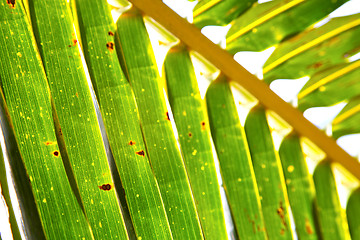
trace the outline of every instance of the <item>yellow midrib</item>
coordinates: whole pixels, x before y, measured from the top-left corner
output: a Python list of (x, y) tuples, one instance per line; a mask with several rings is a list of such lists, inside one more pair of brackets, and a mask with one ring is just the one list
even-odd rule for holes
[(334, 119), (333, 123), (332, 123), (333, 125), (338, 124), (348, 118), (359, 112), (360, 112), (360, 105), (355, 106), (357, 107), (352, 108), (349, 110), (343, 113)]
[(210, 1), (205, 4), (197, 9), (193, 12), (193, 16), (194, 18), (201, 14), (202, 13), (206, 11), (215, 5), (219, 2), (223, 1), (221, 0), (214, 0)]
[(226, 43), (228, 44), (235, 40), (242, 35), (248, 32), (254, 28), (260, 25), (274, 17), (280, 14), (297, 5), (305, 1), (303, 0), (294, 0), (282, 6), (259, 18), (255, 21), (243, 28), (231, 35), (227, 38)]
[(284, 55), (272, 63), (267, 66), (263, 68), (263, 74), (265, 74), (279, 65), (283, 63), (289, 59), (315, 46), (320, 43), (333, 37), (339, 34), (357, 26), (360, 25), (360, 19), (357, 19), (353, 21), (343, 25), (307, 43), (303, 45)]
[(360, 61), (357, 61), (331, 74), (317, 82), (307, 88), (303, 91), (298, 94), (298, 98), (299, 100), (306, 96), (320, 87), (342, 76), (343, 76), (352, 71), (355, 70), (360, 67)]

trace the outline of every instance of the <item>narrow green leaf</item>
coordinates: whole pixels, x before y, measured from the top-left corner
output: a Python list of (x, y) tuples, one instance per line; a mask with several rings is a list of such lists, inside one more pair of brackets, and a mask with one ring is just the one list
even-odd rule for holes
[(174, 117), (179, 136), (180, 144), (187, 172), (190, 182), (205, 239), (228, 239), (225, 223), (224, 215), (221, 201), (220, 192), (210, 139), (208, 124), (204, 103), (201, 98), (195, 74), (189, 53), (183, 46), (175, 46), (169, 52), (165, 60), (165, 67), (167, 84), (169, 99)]
[(1, 193), (5, 200), (6, 205), (8, 209), (9, 217), (9, 221), (12, 233), (14, 240), (20, 240), (21, 238), (19, 227), (16, 220), (14, 210), (11, 199), (10, 198), (9, 186), (8, 186), (6, 170), (5, 165), (3, 153), (4, 155), (5, 153), (1, 146), (0, 147), (0, 179)]
[(14, 133), (12, 125), (9, 118), (10, 114), (8, 112), (3, 93), (4, 92), (0, 91), (0, 121), (4, 137), (5, 147), (8, 157), (9, 166), (15, 190), (16, 198), (17, 198), (21, 215), (24, 233), (29, 240), (45, 239), (45, 235), (44, 231), (36, 204), (27, 172), (24, 165)]
[(348, 200), (346, 209), (346, 213), (349, 226), (349, 229), (351, 236), (352, 239), (360, 239), (360, 223), (359, 219), (360, 209), (360, 188), (358, 188), (351, 194)]
[[(276, 0), (255, 5), (248, 11), (235, 20), (227, 35), (227, 49), (230, 53), (234, 54), (239, 51), (262, 51), (278, 43), (288, 36), (290, 36), (302, 31), (309, 26), (319, 20), (325, 17), (331, 12), (349, 0), (332, 1), (326, 0), (309, 1), (303, 0), (294, 0), (290, 1)], [(316, 8), (316, 12), (312, 10)]]
[(219, 160), (223, 183), (237, 231), (240, 239), (267, 239), (267, 235), (265, 229), (263, 216), (261, 210), (260, 200), (257, 185), (245, 136), (244, 130), (240, 123), (233, 97), (228, 82), (221, 75), (216, 81), (211, 83), (206, 94), (206, 101), (208, 110), (211, 132)]
[(142, 134), (135, 99), (130, 84), (123, 74), (120, 64), (115, 52), (107, 47), (114, 42), (115, 25), (111, 16), (110, 7), (106, 1), (90, 0), (76, 0), (83, 47), (91, 78), (99, 103), (110, 145), (121, 179), (135, 231), (138, 239), (171, 239), (171, 233), (166, 214), (156, 180), (150, 166), (148, 156), (144, 154), (144, 157), (137, 155), (136, 151), (145, 149), (145, 145)]
[(266, 117), (265, 111), (261, 106), (257, 106), (252, 109), (247, 117), (245, 124), (245, 131), (248, 142), (255, 174), (258, 186), (265, 223), (269, 239), (292, 239), (292, 234), (288, 211), (288, 202), (282, 168), (277, 152), (275, 150), (272, 138)]
[(252, 4), (257, 0), (244, 0), (240, 1), (236, 0), (202, 0), (196, 5), (193, 11), (193, 15), (194, 23), (197, 27), (201, 28), (207, 25), (225, 25), (229, 23), (238, 16), (252, 6)]
[[(0, 4), (0, 37), (0, 71), (1, 85), (13, 129), (32, 189), (46, 237), (50, 239), (92, 239), (90, 228), (72, 191), (66, 175), (61, 156), (54, 156), (53, 152), (58, 150), (52, 114), (50, 93), (45, 74), (35, 44), (28, 20), (19, 1), (7, 3), (3, 0)], [(47, 140), (55, 144), (47, 145)]]
[(348, 100), (358, 95), (360, 91), (360, 82), (358, 79), (360, 72), (360, 60), (354, 62), (341, 64), (324, 70), (314, 74), (312, 78), (305, 84), (298, 95), (298, 108), (302, 111), (312, 107), (330, 106), (338, 103), (345, 100)]
[(116, 36), (118, 53), (123, 67), (128, 78), (133, 88), (139, 112), (144, 137), (147, 149), (139, 149), (138, 153), (142, 158), (144, 154), (148, 154), (150, 159), (151, 165), (157, 179), (167, 214), (174, 239), (202, 239), (202, 234), (185, 168), (172, 129), (171, 124), (168, 120), (167, 115), (167, 111), (161, 81), (150, 41), (141, 15), (136, 9), (132, 9), (122, 14), (117, 23), (117, 32)]
[(320, 231), (323, 239), (329, 240), (334, 239), (334, 240), (345, 239), (345, 233), (343, 225), (343, 220), (341, 212), (341, 208), (337, 190), (335, 181), (331, 167), (330, 161), (323, 161), (318, 164), (314, 171), (313, 176), (316, 192), (316, 204), (317, 212), (319, 223)]
[[(55, 0), (49, 1), (29, 0), (34, 31), (47, 75), (56, 113), (58, 118), (58, 123), (61, 131), (58, 138), (65, 144), (60, 150), (62, 155), (68, 157), (78, 188), (85, 213), (94, 234), (95, 239), (125, 239), (127, 236), (120, 208), (114, 188), (109, 166), (96, 115), (95, 108), (93, 104), (82, 63), (73, 26), (71, 11), (66, 0)], [(47, 138), (46, 142), (51, 145), (53, 141)]]
[(300, 138), (294, 133), (290, 133), (283, 141), (279, 149), (279, 153), (282, 164), (289, 200), (294, 219), (297, 235), (299, 239), (317, 239), (319, 238), (316, 232), (313, 204), (315, 193), (312, 179), (309, 173), (300, 143)]
[(360, 133), (360, 124), (359, 126), (360, 118), (360, 97), (356, 97), (352, 99), (351, 99), (347, 105), (343, 108), (333, 121), (332, 124), (332, 136), (336, 139), (340, 137), (345, 135), (350, 134)]
[(280, 44), (264, 65), (263, 71), (264, 75), (264, 80), (268, 83), (276, 79), (296, 79), (307, 75), (311, 75), (330, 66), (341, 63), (346, 62), (347, 57), (357, 53), (360, 46), (358, 39), (360, 32), (360, 14), (350, 15), (350, 16), (334, 18), (321, 27), (304, 32)]

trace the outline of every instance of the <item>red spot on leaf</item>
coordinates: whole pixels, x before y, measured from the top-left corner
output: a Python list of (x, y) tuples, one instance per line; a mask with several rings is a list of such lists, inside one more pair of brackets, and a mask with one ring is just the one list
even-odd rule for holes
[(312, 234), (313, 232), (312, 228), (308, 219), (306, 219), (305, 224), (306, 231), (308, 234)]
[(44, 144), (48, 146), (48, 145), (52, 145), (56, 143), (51, 141), (46, 141)]
[(104, 184), (100, 186), (97, 186), (102, 190), (107, 191), (111, 190), (112, 186), (109, 184)]
[(112, 42), (108, 42), (106, 45), (107, 48), (111, 53), (114, 49), (114, 43)]
[(140, 150), (142, 151), (137, 151), (136, 154), (140, 156), (145, 156), (145, 154), (144, 150)]
[(206, 125), (204, 121), (201, 122), (201, 126), (202, 128), (200, 129), (205, 130), (206, 129), (205, 125)]
[(15, 0), (7, 0), (7, 4), (10, 5), (11, 8), (15, 8)]
[(68, 47), (76, 46), (77, 42), (78, 42), (77, 39), (74, 39), (72, 40), (73, 44), (72, 45), (68, 45)]

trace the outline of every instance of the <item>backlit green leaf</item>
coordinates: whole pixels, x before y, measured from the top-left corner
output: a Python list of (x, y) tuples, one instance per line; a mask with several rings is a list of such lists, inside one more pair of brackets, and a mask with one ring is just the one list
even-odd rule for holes
[(240, 0), (242, 1), (236, 0), (202, 0), (196, 5), (193, 11), (194, 24), (198, 27), (201, 28), (207, 25), (225, 25), (229, 23), (243, 12), (249, 8), (257, 0)]
[[(12, 233), (13, 237), (15, 240), (19, 240), (21, 239), (19, 227), (16, 221), (13, 205), (10, 198), (9, 186), (7, 181), (7, 177), (4, 159), (3, 155), (6, 153), (3, 151), (1, 145), (0, 147), (0, 180), (1, 194), (5, 200), (5, 203), (7, 207), (9, 216), (9, 220)], [(1, 237), (1, 232), (0, 235)]]
[[(252, 8), (235, 20), (227, 35), (227, 42), (226, 47), (229, 52), (234, 54), (239, 51), (261, 51), (278, 43), (288, 36), (298, 33), (317, 21), (325, 17), (330, 13), (348, 0), (333, 1), (325, 0), (308, 1), (304, 0), (294, 0), (290, 1), (277, 0), (254, 5)], [(316, 12), (312, 10), (316, 8)]]
[(356, 96), (360, 93), (360, 82), (358, 78), (360, 71), (360, 60), (350, 63), (342, 64), (326, 69), (315, 74), (313, 76), (304, 86), (298, 95), (298, 108), (303, 111), (308, 108), (312, 107), (329, 106), (336, 104), (342, 101), (350, 99)]
[(161, 193), (174, 239), (203, 239), (202, 234), (189, 183), (179, 149), (168, 118), (164, 95), (159, 74), (150, 40), (143, 21), (142, 15), (135, 9), (123, 13), (117, 22), (117, 49), (123, 68), (133, 88), (138, 108), (144, 137), (147, 149), (138, 149), (138, 157), (142, 158), (145, 153), (149, 155), (151, 165), (159, 185)]
[(220, 191), (218, 182), (210, 139), (208, 123), (203, 100), (201, 98), (194, 70), (188, 51), (183, 46), (176, 46), (171, 49), (166, 58), (165, 63), (166, 76), (169, 99), (174, 117), (179, 136), (180, 144), (187, 172), (190, 182), (201, 224), (206, 239), (228, 239), (222, 205), (220, 195)]
[[(54, 102), (54, 106), (57, 116), (55, 115), (58, 126), (61, 131), (58, 136), (62, 144), (61, 154), (67, 157), (74, 175), (85, 213), (94, 235), (95, 239), (126, 239), (127, 236), (118, 200), (115, 192), (112, 178), (93, 103), (81, 59), (73, 26), (71, 11), (66, 0), (51, 0), (45, 2), (37, 0), (29, 0), (30, 10), (35, 34), (44, 65)], [(48, 138), (47, 143), (52, 146), (53, 140)]]
[(360, 46), (358, 39), (360, 32), (360, 14), (350, 15), (350, 16), (334, 18), (321, 27), (304, 32), (282, 43), (278, 47), (266, 62), (263, 69), (264, 76), (264, 80), (268, 83), (276, 79), (296, 79), (308, 75), (310, 76), (316, 72), (327, 68), (333, 65), (346, 62), (347, 57), (357, 53)]
[(257, 106), (252, 109), (247, 117), (245, 124), (245, 131), (248, 142), (255, 174), (258, 186), (265, 223), (269, 239), (292, 239), (292, 233), (288, 211), (288, 202), (282, 168), (280, 160), (274, 147), (264, 108)]
[(360, 133), (360, 97), (357, 97), (353, 99), (349, 101), (349, 102), (341, 111), (332, 122), (332, 136), (337, 139), (338, 138), (344, 135), (351, 134)]
[[(45, 234), (47, 239), (93, 239), (92, 235), (84, 215), (73, 193), (64, 168), (61, 155), (54, 156), (54, 152), (59, 150), (56, 138), (53, 120), (49, 87), (47, 81), (28, 22), (20, 1), (14, 4), (3, 1), (0, 4), (0, 56), (0, 71), (1, 85), (13, 129), (32, 189)], [(45, 144), (50, 141), (54, 144)]]
[(244, 130), (240, 123), (236, 108), (229, 84), (222, 75), (216, 81), (211, 83), (206, 94), (206, 99), (212, 136), (214, 141), (219, 160), (223, 183), (232, 214), (235, 226), (240, 239), (267, 239), (267, 234), (265, 229), (259, 195), (253, 168), (251, 162), (250, 155), (245, 136)]
[(299, 138), (294, 132), (285, 138), (280, 146), (279, 153), (282, 164), (289, 200), (295, 224), (296, 232), (299, 239), (317, 239), (319, 238), (316, 232), (313, 204), (315, 193), (312, 179), (309, 173), (306, 161), (305, 161)]
[(359, 219), (360, 209), (360, 188), (358, 188), (351, 194), (347, 203), (346, 211), (348, 223), (349, 225), (349, 229), (352, 239), (360, 239), (360, 223)]
[(137, 155), (136, 152), (146, 147), (142, 135), (139, 118), (133, 92), (129, 83), (123, 73), (118, 59), (115, 50), (109, 49), (109, 45), (114, 43), (115, 25), (111, 16), (110, 8), (105, 1), (91, 0), (77, 0), (79, 23), (82, 39), (82, 43), (91, 78), (99, 103), (111, 149), (119, 172), (137, 238), (148, 239), (172, 239), (170, 229), (161, 197), (154, 175), (151, 169), (147, 155), (141, 156)]
[(332, 239), (337, 240), (341, 239), (345, 239), (345, 231), (344, 231), (341, 213), (341, 208), (337, 190), (335, 181), (331, 167), (330, 162), (324, 161), (319, 163), (315, 169), (313, 176), (316, 192), (316, 204), (317, 212), (319, 223), (320, 231), (323, 239), (331, 240)]

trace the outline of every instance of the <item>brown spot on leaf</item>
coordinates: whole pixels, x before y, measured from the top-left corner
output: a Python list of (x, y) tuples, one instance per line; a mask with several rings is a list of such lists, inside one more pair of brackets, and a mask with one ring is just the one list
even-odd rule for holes
[(286, 230), (287, 226), (285, 218), (285, 212), (284, 210), (282, 201), (280, 201), (279, 208), (277, 209), (277, 213), (281, 219), (281, 221), (283, 225), (285, 228)]
[(10, 5), (11, 8), (15, 8), (15, 0), (7, 0), (7, 4)]
[(52, 141), (47, 141), (43, 143), (48, 146), (49, 145), (54, 145), (56, 143)]
[(281, 229), (280, 232), (281, 235), (284, 235), (285, 231), (284, 229)]
[(112, 42), (108, 42), (106, 45), (107, 48), (111, 53), (114, 49), (114, 43)]
[(205, 124), (206, 126), (205, 121), (202, 121), (201, 124), (201, 129), (204, 130), (206, 129)]
[(322, 62), (319, 62), (315, 63), (309, 67), (312, 68), (317, 69), (321, 67), (322, 65), (323, 67), (323, 63)]
[(313, 232), (312, 228), (308, 219), (305, 220), (305, 224), (306, 232), (309, 234), (313, 234)]
[(111, 31), (109, 31), (108, 34), (110, 36), (114, 36), (114, 33)]
[(130, 146), (135, 145), (135, 142), (131, 140), (129, 141), (129, 145), (132, 145)]
[(51, 153), (56, 157), (58, 157), (60, 155), (59, 151), (56, 150)]
[(253, 233), (256, 233), (256, 224), (254, 220), (252, 220), (246, 209), (244, 209), (248, 222), (252, 224)]
[(97, 186), (102, 190), (107, 191), (111, 190), (112, 186), (109, 184), (104, 184), (100, 186)]
[(170, 122), (169, 113), (167, 111), (166, 114), (167, 120), (169, 120)]
[(145, 156), (145, 154), (144, 150), (142, 150), (135, 153), (140, 156)]
[(68, 47), (76, 46), (77, 42), (77, 39), (74, 39), (72, 40), (73, 44), (72, 45), (68, 45)]
[(62, 132), (61, 126), (59, 129), (59, 135), (62, 136), (63, 135)]
[(192, 137), (192, 133), (190, 131), (188, 134), (189, 137)]

